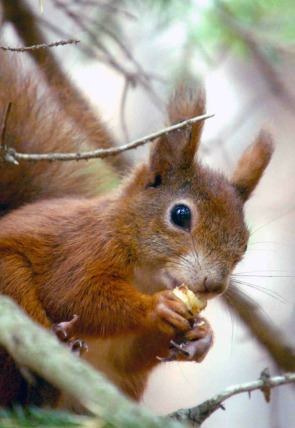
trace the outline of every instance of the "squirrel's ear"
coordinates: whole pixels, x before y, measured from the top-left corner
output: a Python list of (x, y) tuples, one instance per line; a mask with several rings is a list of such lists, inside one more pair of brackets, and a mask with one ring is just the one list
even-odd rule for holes
[(255, 142), (249, 147), (245, 151), (239, 160), (238, 164), (232, 177), (231, 182), (236, 188), (244, 201), (247, 200), (258, 183), (271, 158), (274, 148), (274, 147), (271, 135), (266, 130), (261, 130)]
[[(150, 153), (149, 170), (147, 178), (147, 186), (157, 186), (163, 181), (167, 173), (173, 169), (186, 168), (192, 164), (195, 154), (198, 148), (203, 127), (205, 121), (200, 121), (191, 125), (186, 128), (177, 130), (161, 137), (153, 146)], [(204, 115), (206, 110), (206, 99), (204, 89), (199, 90), (198, 94), (194, 96), (193, 92), (184, 86), (180, 86), (176, 91), (174, 95), (170, 100), (168, 107), (169, 124), (173, 125), (194, 117)]]

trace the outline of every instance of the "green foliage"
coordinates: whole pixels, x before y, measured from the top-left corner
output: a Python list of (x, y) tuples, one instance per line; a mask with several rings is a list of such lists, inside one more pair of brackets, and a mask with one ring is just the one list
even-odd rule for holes
[(12, 410), (4, 409), (0, 409), (0, 428), (36, 427), (81, 427), (85, 421), (89, 419), (89, 418), (73, 415), (69, 413), (40, 409), (32, 407), (27, 409), (25, 409), (19, 406), (15, 406)]
[[(166, 18), (165, 24), (170, 26), (181, 22), (185, 27), (188, 39), (193, 44), (202, 46), (209, 54), (225, 48), (235, 49), (240, 55), (248, 52), (246, 45), (238, 30), (240, 28), (250, 32), (271, 60), (278, 60), (280, 49), (295, 43), (295, 4), (294, 0), (227, 0), (223, 1), (217, 0), (192, 0), (184, 2), (180, 0), (149, 0), (157, 17)], [(235, 30), (226, 18), (230, 19), (235, 25)]]

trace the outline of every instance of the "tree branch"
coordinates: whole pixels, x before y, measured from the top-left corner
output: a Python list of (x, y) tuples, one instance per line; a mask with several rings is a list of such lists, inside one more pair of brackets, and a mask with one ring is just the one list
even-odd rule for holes
[(21, 52), (26, 52), (28, 51), (35, 50), (43, 48), (49, 48), (53, 47), (62, 46), (70, 44), (76, 44), (80, 42), (81, 41), (77, 40), (72, 39), (70, 40), (62, 40), (57, 42), (46, 44), (46, 43), (35, 45), (23, 47), (16, 48), (0, 46), (0, 50), (4, 51)]
[(9, 102), (6, 107), (3, 118), (1, 130), (0, 145), (0, 153), (2, 157), (3, 155), (7, 151), (6, 138), (5, 140), (7, 125), (8, 118), (11, 110), (12, 104), (12, 102)]
[[(73, 120), (85, 135), (90, 143), (97, 147), (107, 148), (115, 146), (115, 143), (111, 137), (103, 124), (80, 92), (65, 74), (55, 57), (50, 50), (37, 49), (27, 51), (31, 56), (42, 72), (51, 88), (53, 93), (63, 106), (70, 119)], [(1, 0), (3, 11), (4, 19), (10, 22), (15, 28), (19, 36), (23, 41), (25, 46), (38, 45), (46, 44), (46, 39), (39, 26), (37, 25), (35, 16), (28, 5), (22, 0)], [(130, 161), (124, 157), (119, 158), (110, 158), (109, 163), (119, 172), (126, 170), (130, 165)]]
[[(20, 367), (24, 367), (39, 375), (57, 388), (68, 393), (89, 411), (104, 421), (116, 427), (124, 428), (139, 427), (160, 428), (164, 426), (168, 428), (180, 428), (188, 425), (181, 425), (171, 420), (153, 415), (149, 410), (137, 405), (121, 395), (114, 386), (109, 383), (102, 374), (98, 373), (86, 363), (70, 353), (66, 347), (57, 341), (56, 337), (35, 323), (9, 298), (5, 296), (0, 296), (0, 344), (5, 348)], [(230, 387), (198, 406), (188, 409), (182, 409), (169, 415), (170, 418), (174, 418), (184, 423), (200, 424), (219, 408), (223, 408), (222, 403), (233, 395), (260, 389), (268, 400), (271, 388), (295, 382), (295, 373), (287, 373), (281, 376), (270, 377), (266, 370), (261, 373), (260, 380)]]
[(169, 415), (172, 418), (185, 422), (192, 421), (199, 426), (213, 413), (218, 409), (224, 409), (222, 403), (229, 398), (235, 395), (246, 392), (250, 393), (251, 391), (260, 390), (264, 393), (265, 389), (269, 390), (275, 387), (295, 382), (295, 373), (287, 373), (281, 376), (273, 377), (265, 376), (265, 371), (263, 371), (259, 380), (239, 385), (230, 386), (223, 391), (217, 394), (210, 399), (195, 407), (190, 409), (182, 409)]
[(270, 356), (277, 366), (282, 370), (295, 372), (295, 349), (291, 347), (282, 331), (281, 331), (268, 321), (259, 313), (257, 305), (241, 294), (237, 294), (235, 285), (231, 284), (228, 291), (223, 297), (234, 310), (245, 325), (252, 333), (258, 341), (268, 352)]
[(113, 426), (123, 428), (141, 427), (152, 428), (178, 428), (182, 427), (177, 422), (156, 416), (149, 410), (132, 402), (119, 393), (115, 387), (107, 381), (103, 375), (91, 368), (88, 364), (69, 352), (67, 348), (58, 342), (56, 337), (35, 323), (9, 298), (5, 296), (0, 296), (0, 343), (9, 353), (19, 366), (27, 368), (40, 376), (59, 389), (68, 393), (89, 411)]
[(104, 158), (116, 155), (131, 149), (139, 147), (156, 139), (165, 134), (168, 134), (174, 131), (180, 131), (194, 123), (205, 120), (214, 116), (208, 114), (193, 118), (171, 126), (149, 135), (140, 139), (134, 140), (133, 142), (115, 148), (103, 149), (78, 153), (61, 153), (39, 154), (32, 154), (18, 153), (12, 148), (6, 148), (6, 152), (2, 154), (2, 158), (9, 162), (18, 162), (19, 160), (26, 161), (57, 161), (86, 160), (96, 158)]

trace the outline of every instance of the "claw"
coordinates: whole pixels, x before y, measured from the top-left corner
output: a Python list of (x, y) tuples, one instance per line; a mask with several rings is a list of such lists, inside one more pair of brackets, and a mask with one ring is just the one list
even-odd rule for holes
[(88, 347), (86, 343), (80, 339), (79, 338), (75, 338), (68, 342), (68, 345), (71, 351), (72, 352), (80, 357), (83, 352), (87, 352), (88, 351)]
[(184, 343), (178, 344), (172, 340), (171, 339), (170, 344), (172, 344), (178, 351), (178, 352), (185, 356), (189, 356), (190, 354), (186, 351), (183, 349)]
[(174, 339), (170, 341), (169, 352), (168, 357), (165, 358), (157, 357), (157, 359), (164, 362), (177, 360), (182, 361), (184, 360), (200, 362), (204, 359), (212, 345), (213, 339), (213, 332), (208, 322), (204, 318), (196, 317), (192, 320), (190, 320), (191, 328), (185, 334), (181, 333), (177, 335)]
[(79, 316), (75, 314), (72, 319), (71, 321), (67, 321), (56, 324), (52, 326), (51, 331), (56, 335), (59, 340), (63, 342), (68, 340), (72, 335), (72, 331), (75, 324)]

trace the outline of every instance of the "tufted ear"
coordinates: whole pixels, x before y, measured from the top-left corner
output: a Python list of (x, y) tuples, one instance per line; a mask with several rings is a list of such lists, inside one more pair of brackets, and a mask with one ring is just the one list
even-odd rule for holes
[[(199, 121), (186, 128), (177, 130), (161, 137), (151, 148), (147, 181), (146, 185), (155, 187), (163, 182), (169, 171), (181, 168), (188, 168), (193, 162), (195, 154), (198, 148), (203, 127), (205, 121)], [(169, 124), (172, 125), (194, 117), (204, 115), (206, 110), (206, 103), (205, 92), (202, 88), (197, 95), (183, 86), (177, 89), (174, 96), (170, 99), (167, 110), (169, 119)]]
[(274, 147), (271, 135), (266, 130), (261, 130), (255, 142), (249, 147), (245, 151), (239, 160), (237, 166), (231, 179), (231, 183), (235, 186), (244, 201), (248, 199), (258, 183), (271, 158), (274, 148)]

